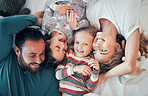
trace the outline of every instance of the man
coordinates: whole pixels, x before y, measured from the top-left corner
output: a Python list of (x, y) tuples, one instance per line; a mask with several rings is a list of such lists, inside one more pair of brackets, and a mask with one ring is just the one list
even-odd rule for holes
[[(54, 74), (54, 69), (50, 67), (39, 68), (42, 66), (42, 65), (45, 58), (45, 45), (44, 41), (43, 36), (39, 30), (31, 28), (25, 28), (27, 27), (34, 24), (39, 24), (40, 22), (40, 18), (42, 13), (41, 12), (36, 14), (36, 16), (30, 15), (24, 15), (7, 17), (0, 19), (0, 96), (60, 96), (61, 94), (58, 90), (58, 82), (55, 77)], [(16, 36), (15, 41), (16, 46), (15, 47), (15, 51), (12, 47), (13, 41), (13, 34), (15, 34), (18, 33)]]

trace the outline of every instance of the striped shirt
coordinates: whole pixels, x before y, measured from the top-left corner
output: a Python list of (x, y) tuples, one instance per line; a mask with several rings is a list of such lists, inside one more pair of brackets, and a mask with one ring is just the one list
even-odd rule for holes
[(55, 74), (57, 79), (60, 80), (60, 85), (59, 83), (60, 87), (59, 90), (64, 93), (66, 93), (73, 96), (81, 96), (86, 93), (88, 93), (93, 90), (96, 85), (98, 81), (98, 76), (94, 77), (95, 75), (99, 75), (100, 70), (97, 70), (97, 71), (93, 69), (92, 70), (91, 76), (85, 76), (79, 73), (74, 73), (73, 71), (73, 67), (76, 66), (81, 65), (85, 65), (90, 66), (88, 65), (90, 58), (91, 60), (90, 56), (83, 58), (77, 57), (75, 56), (73, 51), (72, 49), (68, 49), (67, 54), (66, 52), (67, 59), (64, 63), (58, 66), (56, 70), (56, 74)]

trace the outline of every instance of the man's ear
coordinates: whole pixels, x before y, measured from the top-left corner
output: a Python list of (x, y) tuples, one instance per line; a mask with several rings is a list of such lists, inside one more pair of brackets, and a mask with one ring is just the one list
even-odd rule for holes
[(119, 43), (116, 43), (116, 48), (118, 49), (122, 48), (121, 47)]
[(18, 47), (16, 45), (15, 48), (15, 52), (18, 57), (20, 55), (20, 51)]

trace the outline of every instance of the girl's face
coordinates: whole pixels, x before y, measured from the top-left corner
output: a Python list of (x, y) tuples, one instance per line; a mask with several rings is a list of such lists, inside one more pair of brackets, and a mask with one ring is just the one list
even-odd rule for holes
[(79, 57), (85, 57), (89, 55), (92, 50), (93, 38), (92, 34), (91, 36), (90, 33), (82, 31), (83, 32), (79, 32), (75, 34), (75, 36), (74, 41), (75, 39), (74, 44), (74, 51), (76, 56)]
[(62, 61), (65, 55), (66, 50), (67, 52), (67, 47), (66, 36), (64, 34), (56, 32), (58, 33), (54, 34), (53, 34), (52, 38), (50, 40), (50, 46), (49, 46), (52, 52), (51, 51), (51, 56), (57, 60), (60, 61)]
[(98, 32), (96, 37), (95, 38), (93, 43), (94, 55), (95, 59), (102, 63), (108, 62), (110, 57), (115, 53), (115, 49), (116, 43), (111, 36), (105, 33), (99, 32)]

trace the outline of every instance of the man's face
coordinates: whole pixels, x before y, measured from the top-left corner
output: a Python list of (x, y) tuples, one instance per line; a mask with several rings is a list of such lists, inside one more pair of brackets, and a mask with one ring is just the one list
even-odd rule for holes
[(43, 40), (44, 39), (41, 39), (37, 41), (30, 40), (26, 40), (22, 48), (22, 51), (19, 50), (19, 54), (17, 54), (18, 58), (18, 61), (21, 67), (26, 69), (32, 72), (34, 72), (38, 71), (40, 67), (42, 62), (44, 61), (45, 57), (45, 44)]

